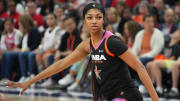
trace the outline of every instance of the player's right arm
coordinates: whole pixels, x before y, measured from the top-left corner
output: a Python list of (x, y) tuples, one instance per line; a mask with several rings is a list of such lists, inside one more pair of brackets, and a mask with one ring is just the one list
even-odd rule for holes
[(32, 84), (37, 82), (38, 81), (49, 77), (57, 73), (62, 71), (70, 66), (75, 63), (81, 60), (86, 57), (89, 53), (89, 40), (90, 39), (86, 40), (81, 43), (80, 44), (72, 53), (63, 59), (60, 60), (53, 64), (43, 71), (36, 76), (26, 82), (22, 83), (12, 82), (13, 81), (8, 81), (7, 84), (9, 87), (15, 87), (22, 88), (21, 92), (19, 93), (21, 94)]

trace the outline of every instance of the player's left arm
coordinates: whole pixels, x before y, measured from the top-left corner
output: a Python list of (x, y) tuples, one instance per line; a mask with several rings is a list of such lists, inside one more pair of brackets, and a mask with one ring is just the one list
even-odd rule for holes
[(122, 54), (118, 57), (120, 58), (126, 63), (133, 69), (137, 72), (140, 79), (143, 83), (148, 91), (152, 99), (152, 101), (159, 101), (158, 96), (154, 88), (150, 78), (144, 66), (140, 61), (135, 54), (134, 55), (130, 49), (127, 50)]

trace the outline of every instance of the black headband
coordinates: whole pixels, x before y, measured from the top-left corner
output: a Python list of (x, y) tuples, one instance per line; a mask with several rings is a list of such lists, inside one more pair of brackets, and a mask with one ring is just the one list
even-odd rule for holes
[(91, 9), (97, 9), (101, 12), (102, 12), (105, 17), (105, 11), (103, 7), (101, 7), (103, 6), (97, 3), (90, 3), (86, 5), (83, 11), (83, 20), (85, 17), (85, 15), (87, 12), (88, 11)]

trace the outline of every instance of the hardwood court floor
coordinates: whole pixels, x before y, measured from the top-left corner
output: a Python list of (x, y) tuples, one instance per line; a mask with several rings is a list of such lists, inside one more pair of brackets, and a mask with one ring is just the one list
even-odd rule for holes
[[(10, 95), (5, 95), (8, 99), (9, 100), (4, 100), (7, 101), (92, 101), (90, 100), (80, 99), (76, 98), (72, 99), (73, 98), (64, 98), (66, 97), (62, 98), (64, 97), (57, 98), (49, 97), (35, 96), (24, 96)], [(0, 100), (0, 101), (5, 101), (3, 100)]]
[[(0, 101), (93, 101), (91, 100), (84, 99), (74, 98), (60, 97), (59, 98), (51, 97), (37, 96), (22, 96), (7, 94), (9, 95), (6, 94), (5, 96), (9, 99), (7, 100), (1, 100), (0, 98)], [(180, 101), (180, 100), (166, 100), (160, 99), (160, 101)], [(150, 99), (144, 99), (144, 101), (153, 101)]]

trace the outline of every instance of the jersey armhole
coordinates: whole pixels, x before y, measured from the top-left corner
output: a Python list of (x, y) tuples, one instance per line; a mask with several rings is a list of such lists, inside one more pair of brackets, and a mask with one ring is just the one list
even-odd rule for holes
[(109, 36), (105, 39), (105, 50), (107, 54), (113, 57), (116, 56), (111, 52), (110, 52), (107, 46), (107, 40), (108, 40), (110, 36), (113, 36), (111, 35)]

